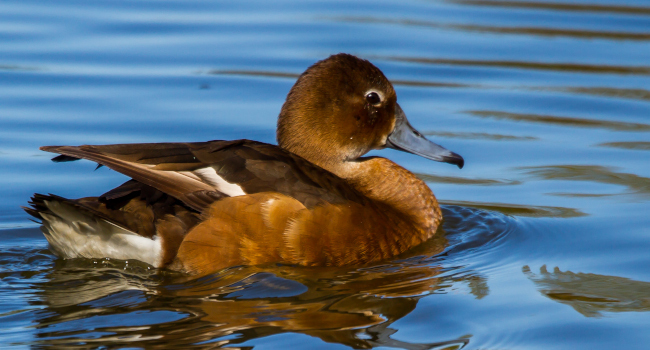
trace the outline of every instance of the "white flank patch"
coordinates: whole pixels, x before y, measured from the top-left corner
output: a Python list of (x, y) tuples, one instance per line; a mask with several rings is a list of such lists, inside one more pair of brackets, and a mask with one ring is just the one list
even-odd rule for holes
[(133, 232), (117, 226), (102, 219), (79, 211), (72, 206), (57, 201), (44, 201), (45, 204), (55, 215), (41, 213), (43, 220), (42, 230), (53, 249), (58, 255), (64, 258), (110, 258), (124, 260), (135, 259), (147, 263), (156, 267), (160, 267), (162, 246), (159, 237), (151, 239), (137, 235)]
[(218, 175), (214, 168), (210, 167), (207, 167), (194, 170), (193, 173), (200, 177), (202, 181), (212, 186), (220, 192), (221, 192), (232, 197), (246, 195), (246, 194), (243, 190), (239, 185), (230, 183)]

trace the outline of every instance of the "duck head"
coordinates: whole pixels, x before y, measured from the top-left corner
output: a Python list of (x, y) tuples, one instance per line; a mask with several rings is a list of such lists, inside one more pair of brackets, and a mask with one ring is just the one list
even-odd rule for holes
[(335, 173), (338, 166), (355, 160), (374, 149), (391, 148), (412, 153), (433, 160), (456, 164), (459, 168), (463, 167), (464, 161), (462, 157), (428, 140), (419, 132), (411, 126), (397, 101), (397, 97), (392, 85), (380, 70), (368, 61), (348, 54), (341, 53), (315, 63), (300, 76), (290, 91), (280, 113), (277, 130), (277, 140), (281, 147)]

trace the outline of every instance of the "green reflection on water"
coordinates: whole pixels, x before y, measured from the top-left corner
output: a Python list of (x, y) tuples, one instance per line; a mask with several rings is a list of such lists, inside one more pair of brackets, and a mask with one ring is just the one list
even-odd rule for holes
[(16, 65), (4, 65), (0, 64), (0, 70), (13, 71), (38, 71), (42, 70), (42, 69), (35, 67)]
[(536, 284), (542, 294), (553, 300), (570, 306), (578, 312), (587, 317), (601, 317), (603, 312), (611, 312), (650, 311), (650, 282), (636, 281), (622, 277), (584, 273), (576, 273), (569, 271), (563, 272), (557, 267), (550, 273), (544, 264), (540, 269), (540, 274), (533, 274), (528, 266), (523, 266), (522, 270), (525, 275)]
[(517, 168), (523, 171), (534, 178), (545, 180), (557, 180), (584, 181), (624, 186), (628, 189), (625, 193), (643, 196), (645, 197), (650, 195), (650, 178), (644, 177), (630, 173), (616, 172), (614, 168), (594, 165), (555, 165), (553, 166), (544, 166), (522, 167)]
[(517, 185), (522, 183), (520, 181), (512, 180), (485, 179), (475, 178), (471, 178), (448, 176), (443, 176), (431, 174), (415, 173), (419, 178), (426, 182), (455, 184), (472, 185), (490, 186), (499, 185)]
[(577, 209), (573, 208), (549, 206), (530, 206), (517, 204), (501, 203), (480, 202), (464, 201), (443, 200), (439, 203), (449, 205), (456, 205), (476, 208), (499, 212), (504, 214), (513, 216), (534, 217), (567, 218), (587, 216), (587, 214)]
[(642, 89), (631, 89), (607, 87), (565, 87), (561, 88), (547, 88), (548, 90), (563, 91), (574, 93), (583, 94), (602, 96), (620, 98), (643, 100), (650, 100), (650, 91)]
[(629, 66), (599, 65), (557, 62), (538, 62), (507, 60), (483, 60), (461, 59), (432, 58), (420, 57), (386, 56), (373, 56), (374, 58), (392, 61), (439, 65), (475, 66), (526, 69), (549, 71), (557, 71), (573, 73), (617, 74), (627, 74), (650, 75), (650, 66)]
[(426, 27), (436, 29), (445, 29), (486, 33), (503, 34), (530, 35), (553, 37), (558, 36), (576, 38), (619, 40), (650, 40), (650, 34), (646, 33), (630, 32), (619, 32), (588, 30), (580, 30), (565, 28), (560, 29), (544, 27), (510, 27), (481, 25), (451, 24), (439, 22), (417, 20), (411, 19), (402, 19), (367, 17), (358, 17), (342, 16), (332, 18), (331, 20), (343, 22), (360, 23), (394, 24), (408, 26)]
[(503, 7), (510, 8), (520, 8), (536, 10), (547, 10), (568, 11), (589, 12), (620, 13), (639, 15), (650, 15), (650, 8), (646, 7), (618, 5), (582, 4), (559, 2), (513, 1), (491, 0), (446, 0), (449, 2), (465, 5), (478, 6)]
[(480, 140), (503, 141), (525, 141), (538, 140), (539, 138), (531, 136), (517, 136), (513, 135), (493, 134), (487, 133), (465, 132), (451, 132), (431, 131), (427, 131), (422, 133), (428, 136), (432, 136), (463, 139)]
[(606, 147), (625, 149), (632, 150), (650, 150), (650, 142), (640, 141), (631, 141), (627, 142), (610, 142), (597, 144), (597, 146)]
[(212, 70), (207, 72), (207, 74), (216, 75), (242, 75), (247, 76), (266, 77), (285, 78), (289, 78), (296, 79), (301, 75), (296, 73), (281, 72), (267, 71), (243, 70)]
[(466, 113), (473, 116), (485, 118), (504, 119), (514, 121), (519, 121), (541, 123), (574, 127), (602, 128), (605, 129), (619, 131), (646, 132), (650, 131), (650, 124), (635, 123), (601, 120), (570, 117), (530, 114), (512, 113), (499, 111), (477, 110), (464, 111)]

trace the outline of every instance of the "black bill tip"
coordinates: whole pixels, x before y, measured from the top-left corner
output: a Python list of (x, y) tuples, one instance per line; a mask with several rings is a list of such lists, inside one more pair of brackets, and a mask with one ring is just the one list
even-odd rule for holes
[(461, 156), (453, 152), (449, 152), (452, 154), (449, 156), (443, 156), (443, 162), (444, 162), (457, 165), (460, 170), (464, 167), (464, 158)]

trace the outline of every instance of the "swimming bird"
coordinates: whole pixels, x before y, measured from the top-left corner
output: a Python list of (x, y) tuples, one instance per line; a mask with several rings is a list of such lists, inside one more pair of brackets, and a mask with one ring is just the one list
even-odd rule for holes
[(230, 266), (280, 263), (304, 266), (337, 266), (366, 264), (396, 256), (432, 237), (441, 223), (442, 214), (435, 196), (426, 184), (406, 169), (383, 157), (363, 157), (370, 150), (391, 148), (463, 167), (462, 157), (428, 140), (411, 126), (397, 100), (393, 86), (381, 71), (369, 61), (344, 53), (331, 56), (312, 65), (299, 77), (287, 96), (277, 122), (277, 146), (250, 140), (67, 146), (43, 146), (41, 150), (61, 154), (52, 160), (58, 162), (87, 159), (131, 177), (129, 181), (99, 196), (72, 200), (54, 195), (35, 194), (25, 210), (42, 222), (41, 228), (54, 253), (63, 258), (109, 258), (142, 261), (151, 265), (192, 274), (207, 274)]

